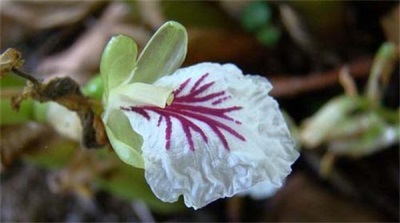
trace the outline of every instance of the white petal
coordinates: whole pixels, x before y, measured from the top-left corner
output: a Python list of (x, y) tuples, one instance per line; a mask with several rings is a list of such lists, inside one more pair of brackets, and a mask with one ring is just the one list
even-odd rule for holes
[(257, 200), (269, 198), (275, 195), (276, 193), (279, 189), (279, 187), (277, 187), (267, 180), (260, 183), (243, 192), (238, 195), (240, 196), (244, 196), (248, 195), (253, 199)]
[[(164, 77), (158, 80), (155, 85), (176, 89), (173, 104), (163, 109), (154, 107), (134, 107), (129, 111), (125, 111), (134, 130), (143, 137), (143, 144), (142, 148), (145, 164), (145, 176), (153, 191), (162, 201), (175, 202), (180, 195), (184, 196), (185, 205), (198, 209), (219, 198), (232, 196), (237, 193), (244, 191), (263, 181), (268, 181), (278, 187), (291, 170), (290, 166), (298, 156), (286, 125), (275, 100), (267, 95), (273, 86), (264, 78), (256, 76), (244, 76), (236, 66), (229, 64), (223, 65), (208, 63), (203, 63), (176, 71), (173, 75)], [(185, 109), (182, 113), (179, 109)]]

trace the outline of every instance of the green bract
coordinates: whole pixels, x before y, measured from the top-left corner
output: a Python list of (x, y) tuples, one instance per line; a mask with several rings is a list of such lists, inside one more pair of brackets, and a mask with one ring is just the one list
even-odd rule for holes
[(127, 118), (121, 111), (121, 106), (144, 105), (152, 105), (164, 107), (167, 102), (171, 101), (172, 89), (150, 85), (162, 76), (172, 74), (176, 69), (180, 67), (186, 55), (187, 47), (187, 34), (185, 28), (178, 23), (170, 21), (164, 24), (154, 35), (145, 47), (136, 62), (137, 52), (137, 44), (130, 38), (123, 35), (119, 35), (111, 38), (104, 50), (101, 61), (100, 68), (101, 75), (104, 86), (104, 90), (103, 101), (105, 105), (105, 112), (103, 115), (103, 120), (105, 124), (108, 137), (112, 146), (120, 158), (125, 162), (136, 167), (143, 168), (143, 160), (141, 154), (142, 137), (135, 133), (132, 129)]
[(92, 79), (88, 81), (84, 87), (82, 89), (83, 94), (89, 97), (97, 100), (101, 100), (102, 96), (103, 98), (104, 89), (102, 77), (99, 75), (95, 75)]

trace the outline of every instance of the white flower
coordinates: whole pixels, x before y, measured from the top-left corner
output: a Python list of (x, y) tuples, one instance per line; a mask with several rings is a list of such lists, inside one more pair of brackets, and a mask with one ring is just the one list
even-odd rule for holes
[[(280, 188), (273, 185), (270, 181), (266, 180), (267, 181), (262, 182), (243, 192), (238, 194), (240, 196), (250, 196), (252, 199), (257, 200), (266, 199), (272, 197), (278, 192)], [(282, 184), (286, 183), (283, 180)]]
[[(298, 156), (286, 124), (275, 100), (267, 94), (273, 87), (264, 77), (243, 74), (236, 66), (229, 64), (202, 63), (172, 72), (166, 72), (151, 81), (139, 83), (133, 80), (138, 75), (137, 70), (143, 69), (139, 60), (132, 68), (133, 72), (126, 74), (127, 78), (109, 89), (105, 99), (106, 109), (103, 117), (111, 144), (121, 159), (127, 163), (139, 167), (144, 167), (146, 180), (157, 197), (166, 202), (175, 202), (181, 194), (187, 207), (200, 208), (217, 199), (231, 196), (244, 191), (260, 183), (267, 181), (278, 187), (291, 170), (290, 166)], [(105, 74), (111, 78), (113, 74)]]

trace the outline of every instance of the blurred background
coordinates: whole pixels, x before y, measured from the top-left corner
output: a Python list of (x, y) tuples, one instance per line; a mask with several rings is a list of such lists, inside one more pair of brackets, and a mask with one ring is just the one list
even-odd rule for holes
[(70, 76), (81, 85), (84, 93), (100, 104), (99, 90), (91, 79), (98, 75), (100, 57), (106, 43), (113, 34), (126, 34), (136, 40), (140, 51), (158, 27), (168, 20), (178, 21), (187, 28), (189, 39), (188, 53), (183, 66), (207, 61), (236, 64), (245, 73), (266, 76), (275, 86), (271, 93), (278, 101), (285, 114), (301, 154), (284, 186), (276, 191), (260, 186), (256, 192), (218, 200), (197, 211), (184, 207), (182, 200), (173, 204), (161, 202), (153, 195), (144, 179), (143, 171), (124, 165), (109, 148), (94, 150), (82, 149), (78, 139), (62, 129), (77, 129), (79, 124), (69, 121), (65, 110), (49, 105), (41, 105), (29, 100), (23, 103), (19, 114), (10, 110), (10, 98), (22, 92), (25, 81), (11, 75), (1, 79), (0, 151), (1, 155), (1, 222), (57, 221), (61, 222), (118, 221), (141, 222), (199, 222), (244, 221), (249, 222), (346, 221), (372, 222), (385, 221), (399, 221), (399, 5), (396, 1), (235, 1), (228, 0), (212, 1), (21, 1), (2, 0), (0, 4), (1, 52), (11, 47), (19, 49), (25, 61), (23, 70), (43, 80), (58, 76)]

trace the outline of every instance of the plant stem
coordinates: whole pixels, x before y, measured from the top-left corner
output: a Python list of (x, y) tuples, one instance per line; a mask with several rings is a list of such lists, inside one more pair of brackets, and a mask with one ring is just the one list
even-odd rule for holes
[(37, 79), (26, 73), (16, 68), (12, 68), (12, 72), (13, 72), (19, 76), (24, 78), (30, 81), (35, 84), (40, 84), (40, 83)]

